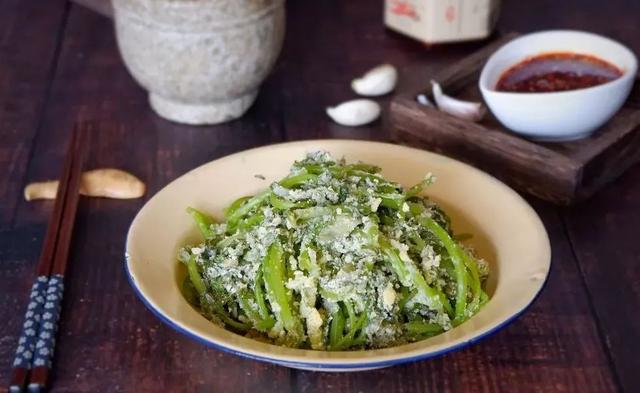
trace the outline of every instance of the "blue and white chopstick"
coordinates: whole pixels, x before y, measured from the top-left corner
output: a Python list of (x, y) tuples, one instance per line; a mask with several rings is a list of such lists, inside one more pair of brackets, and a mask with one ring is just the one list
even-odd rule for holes
[(79, 196), (79, 187), (86, 140), (88, 133), (85, 125), (74, 127), (70, 140), (53, 212), (50, 218), (42, 252), (39, 260), (36, 278), (32, 288), (14, 361), (9, 389), (11, 393), (23, 392), (28, 383), (29, 391), (38, 392), (46, 387), (49, 371), (52, 365), (53, 353), (55, 346), (55, 338), (60, 311), (63, 292), (63, 284)]
[(45, 301), (46, 293), (47, 289), (48, 277), (43, 275), (37, 277), (32, 287), (24, 319), (23, 328), (19, 339), (13, 364), (14, 375), (10, 386), (10, 393), (19, 393), (22, 389), (18, 381), (26, 379), (28, 370), (30, 369), (36, 345), (41, 316)]

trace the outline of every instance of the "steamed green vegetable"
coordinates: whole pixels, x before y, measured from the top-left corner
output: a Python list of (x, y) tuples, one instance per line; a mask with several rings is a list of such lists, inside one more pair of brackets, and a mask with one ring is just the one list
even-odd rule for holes
[(263, 336), (274, 343), (293, 347), (330, 350), (380, 348), (424, 339), (444, 332), (472, 317), (489, 299), (482, 287), (488, 273), (487, 264), (462, 244), (452, 232), (448, 216), (436, 205), (419, 194), (434, 181), (431, 175), (406, 191), (401, 186), (385, 179), (377, 167), (365, 163), (349, 164), (334, 160), (328, 153), (317, 152), (294, 164), (289, 175), (255, 196), (240, 197), (225, 210), (225, 220), (217, 224), (209, 215), (192, 208), (187, 209), (204, 237), (204, 243), (182, 247), (177, 258), (188, 267), (183, 289), (186, 298), (209, 319), (238, 333)]

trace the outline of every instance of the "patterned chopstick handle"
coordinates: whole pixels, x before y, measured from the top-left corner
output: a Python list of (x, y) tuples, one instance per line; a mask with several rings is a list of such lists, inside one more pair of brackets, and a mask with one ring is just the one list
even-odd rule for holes
[(45, 303), (43, 307), (42, 316), (40, 323), (33, 361), (33, 367), (45, 367), (50, 368), (55, 346), (55, 338), (61, 307), (64, 288), (63, 275), (56, 274), (49, 278), (46, 294)]
[(57, 274), (49, 277), (46, 293), (45, 302), (42, 313), (32, 365), (31, 378), (27, 389), (31, 392), (38, 391), (46, 387), (49, 371), (52, 365), (52, 361), (55, 347), (56, 335), (64, 289), (63, 275)]
[(23, 325), (23, 329), (20, 336), (13, 364), (13, 368), (30, 368), (35, 348), (39, 324), (42, 312), (45, 302), (48, 278), (47, 276), (38, 276), (35, 281), (32, 287), (26, 312)]

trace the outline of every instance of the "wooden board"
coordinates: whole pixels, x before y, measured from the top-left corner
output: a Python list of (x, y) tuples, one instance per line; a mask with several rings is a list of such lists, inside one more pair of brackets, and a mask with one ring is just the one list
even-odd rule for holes
[[(577, 141), (556, 143), (535, 142), (516, 135), (504, 128), (490, 112), (479, 124), (455, 118), (434, 108), (426, 107), (416, 102), (416, 95), (431, 90), (425, 89), (401, 92), (392, 100), (390, 121), (392, 139), (401, 143), (422, 147), (460, 159), (488, 171), (519, 190), (559, 204), (568, 204), (589, 197), (604, 185), (613, 180), (640, 159), (640, 90), (637, 83), (628, 101), (618, 114), (591, 137)], [(492, 52), (518, 35), (513, 33), (504, 36), (477, 52), (433, 75), (432, 78), (440, 83), (447, 94), (479, 102), (481, 97), (477, 84), (480, 70)]]

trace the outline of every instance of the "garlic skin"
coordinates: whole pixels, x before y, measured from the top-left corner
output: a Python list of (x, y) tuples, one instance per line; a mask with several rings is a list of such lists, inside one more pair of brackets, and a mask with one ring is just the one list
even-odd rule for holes
[(436, 82), (432, 80), (432, 91), (435, 102), (439, 110), (459, 118), (475, 122), (480, 121), (484, 116), (486, 112), (481, 103), (475, 102), (464, 101), (448, 96), (443, 93), (440, 85)]
[(328, 107), (326, 110), (327, 115), (337, 123), (342, 125), (355, 127), (370, 123), (377, 119), (380, 115), (381, 109), (379, 104), (369, 99), (358, 99), (344, 102), (334, 107)]
[[(79, 192), (82, 195), (94, 197), (101, 197), (117, 199), (127, 199), (138, 198), (144, 195), (145, 191), (145, 184), (132, 174), (118, 169), (108, 168), (87, 171), (82, 174), (80, 183)], [(55, 199), (57, 194), (59, 183), (56, 179), (50, 181), (36, 182), (28, 184), (24, 190), (24, 198), (28, 201), (39, 199)]]
[(392, 64), (382, 64), (372, 69), (359, 78), (355, 79), (350, 83), (352, 88), (358, 95), (374, 97), (387, 94), (394, 90), (397, 83), (398, 75), (397, 69)]

